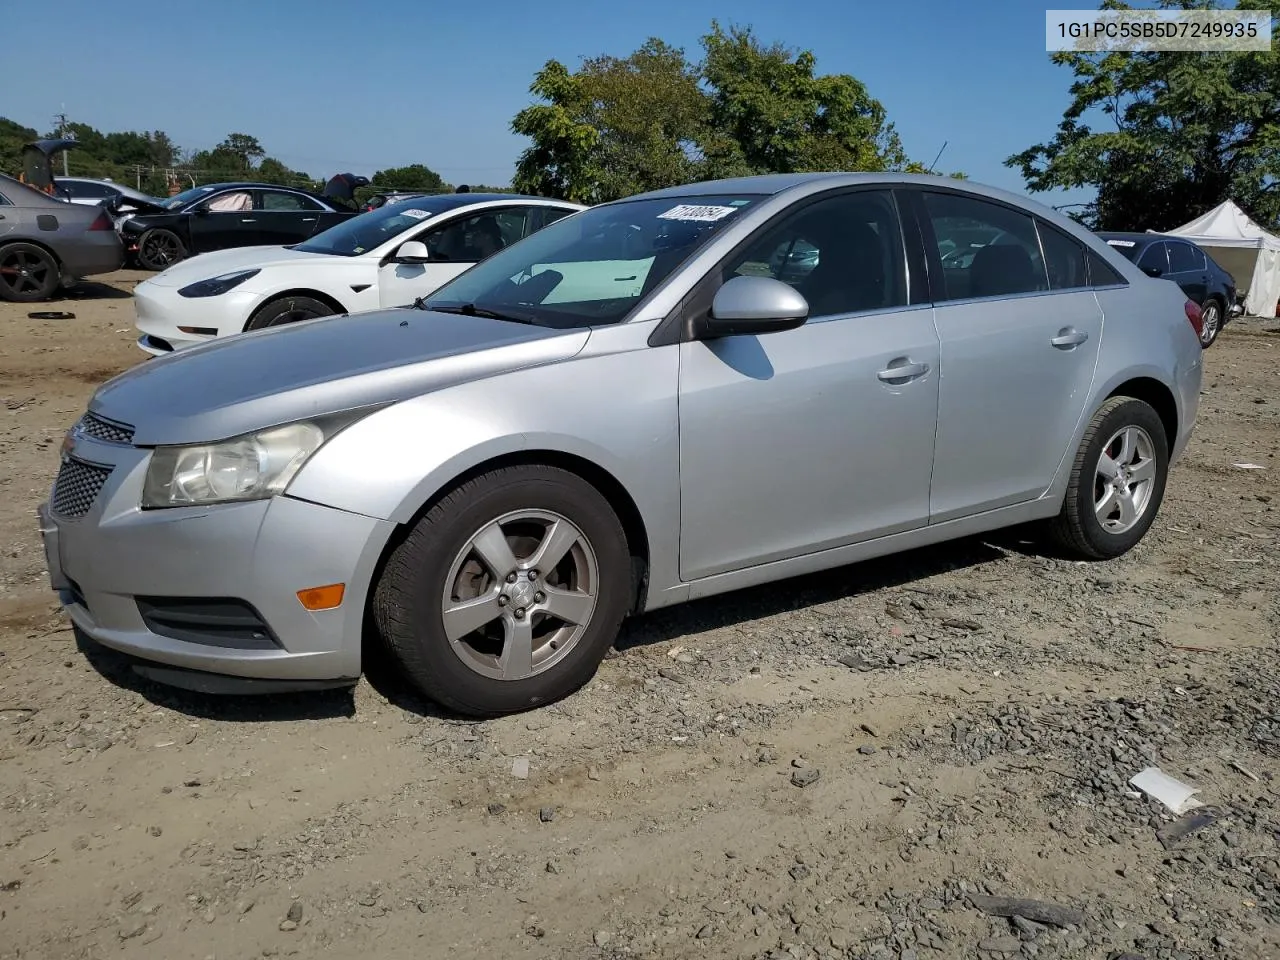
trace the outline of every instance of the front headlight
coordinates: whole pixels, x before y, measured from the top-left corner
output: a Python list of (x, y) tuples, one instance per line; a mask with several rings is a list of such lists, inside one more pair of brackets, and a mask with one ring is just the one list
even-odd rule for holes
[(189, 298), (199, 298), (217, 296), (223, 294), (261, 272), (259, 268), (238, 271), (221, 275), (191, 284), (178, 290), (178, 295)]
[(158, 447), (153, 451), (144, 485), (141, 507), (147, 509), (201, 505), (267, 499), (283, 492), (296, 474), (321, 445), (355, 419), (352, 415), (287, 424), (212, 444)]

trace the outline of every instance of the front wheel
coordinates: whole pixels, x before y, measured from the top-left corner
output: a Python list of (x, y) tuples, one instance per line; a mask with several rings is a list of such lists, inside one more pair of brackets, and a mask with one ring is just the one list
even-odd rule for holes
[(315, 298), (303, 296), (289, 296), (270, 301), (255, 311), (245, 327), (246, 331), (282, 325), (334, 314), (335, 312), (329, 305)]
[(144, 232), (139, 239), (136, 259), (140, 266), (151, 271), (161, 271), (185, 258), (187, 254), (184, 246), (177, 234), (170, 230), (162, 228), (153, 228)]
[(544, 705), (573, 692), (591, 678), (615, 638), (630, 601), (630, 553), (622, 526), (605, 497), (585, 480), (568, 471), (540, 464), (502, 468), (467, 481), (442, 498), (416, 524), (391, 555), (374, 593), (373, 612), (378, 630), (410, 682), (430, 698), (459, 713), (480, 716), (504, 714)]
[(1077, 452), (1061, 512), (1050, 528), (1055, 540), (1070, 552), (1087, 559), (1110, 559), (1126, 553), (1140, 541), (1150, 527), (1162, 501), (1168, 474), (1168, 442), (1162, 420), (1149, 404), (1131, 397), (1112, 397), (1095, 413)]
[(1202, 349), (1206, 349), (1214, 343), (1221, 329), (1223, 316), (1222, 309), (1216, 300), (1210, 298), (1202, 306), (1202, 325), (1200, 337)]

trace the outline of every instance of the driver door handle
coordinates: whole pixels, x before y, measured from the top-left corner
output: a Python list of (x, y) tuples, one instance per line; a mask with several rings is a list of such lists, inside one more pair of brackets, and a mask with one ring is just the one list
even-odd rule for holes
[(929, 371), (929, 365), (922, 363), (912, 363), (906, 358), (901, 358), (904, 362), (895, 366), (892, 362), (888, 368), (880, 371), (877, 375), (881, 381), (890, 382), (915, 379), (924, 375)]
[(1063, 328), (1058, 335), (1051, 339), (1051, 343), (1055, 348), (1064, 349), (1070, 349), (1087, 341), (1088, 337), (1088, 333), (1072, 328)]
[(252, 223), (256, 222), (256, 218), (242, 218), (241, 223)]

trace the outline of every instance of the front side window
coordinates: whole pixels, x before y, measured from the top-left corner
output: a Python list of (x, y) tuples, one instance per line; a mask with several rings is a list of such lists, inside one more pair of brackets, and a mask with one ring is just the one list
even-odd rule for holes
[(756, 195), (694, 195), (619, 201), (587, 209), (532, 233), (525, 241), (502, 250), (438, 289), (426, 303), (427, 309), (485, 310), (539, 325), (568, 328), (618, 323), (625, 319), (635, 306), (684, 262), (761, 198)]
[(907, 302), (903, 247), (895, 204), (889, 191), (860, 191), (819, 200), (763, 231), (758, 240), (724, 270), (723, 280), (740, 275), (769, 276), (791, 285), (807, 299), (812, 318), (904, 306)]
[(253, 209), (253, 200), (251, 191), (229, 191), (213, 197), (202, 205), (202, 209), (212, 213), (226, 213), (245, 212)]
[(945, 300), (1008, 296), (1048, 290), (1049, 282), (1034, 221), (1031, 216), (993, 202), (957, 194), (925, 192), (924, 206), (934, 234), (941, 266)]
[(1064, 233), (1042, 221), (1036, 221), (1049, 280), (1049, 290), (1062, 290), (1086, 287), (1085, 264), (1085, 254), (1082, 246)]

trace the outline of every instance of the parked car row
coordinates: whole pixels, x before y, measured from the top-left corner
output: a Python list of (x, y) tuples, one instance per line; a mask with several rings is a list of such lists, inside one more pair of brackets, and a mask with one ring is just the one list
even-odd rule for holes
[(900, 174), (795, 174), (696, 183), (581, 209), (523, 197), (417, 197), (342, 223), (289, 250), (200, 255), (157, 276), (139, 302), (230, 331), (274, 288), (350, 265), (330, 294), (378, 291), (378, 302), (397, 303), (412, 292), (401, 272), (439, 266), (453, 277), (409, 306), (267, 326), (147, 361), (101, 386), (63, 443), (61, 469), (39, 516), (51, 582), (79, 635), (125, 653), (146, 677), (199, 690), (259, 692), (350, 686), (362, 675), (363, 637), (377, 636), (410, 685), (452, 710), (481, 716), (539, 707), (588, 682), (629, 615), (1014, 524), (1040, 523), (1061, 548), (1087, 560), (1121, 556), (1142, 539), (1160, 508), (1170, 467), (1183, 454), (1196, 419), (1203, 368), (1201, 309), (1171, 281), (1151, 277), (1106, 242), (1057, 212), (1005, 191), (949, 178)]

